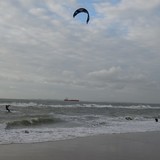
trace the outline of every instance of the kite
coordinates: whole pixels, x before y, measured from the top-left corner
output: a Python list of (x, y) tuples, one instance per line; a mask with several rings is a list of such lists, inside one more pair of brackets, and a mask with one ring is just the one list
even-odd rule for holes
[(82, 12), (86, 13), (88, 16), (86, 21), (87, 25), (90, 19), (89, 12), (84, 8), (80, 8), (76, 10), (73, 15), (73, 18), (78, 14)]

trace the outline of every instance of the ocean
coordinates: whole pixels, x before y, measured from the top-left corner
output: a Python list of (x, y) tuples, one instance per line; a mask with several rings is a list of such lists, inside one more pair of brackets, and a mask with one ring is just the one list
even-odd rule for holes
[[(137, 132), (156, 131), (160, 131), (160, 121), (155, 123), (155, 117), (160, 118), (160, 104), (117, 103), (97, 102), (76, 102), (53, 100), (39, 100), (5, 99), (0, 99), (0, 144), (25, 143), (32, 143), (41, 142), (62, 140), (88, 136), (102, 134)], [(11, 105), (10, 107), (11, 113), (7, 112), (5, 105)]]

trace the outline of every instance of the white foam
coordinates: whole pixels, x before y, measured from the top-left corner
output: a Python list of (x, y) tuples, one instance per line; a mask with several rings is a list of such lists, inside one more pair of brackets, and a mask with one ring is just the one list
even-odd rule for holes
[(8, 103), (4, 102), (5, 103), (0, 103), (0, 106), (4, 106), (8, 104), (12, 105), (10, 106), (21, 107), (31, 107), (29, 106), (36, 107), (53, 107), (58, 108), (62, 107), (71, 108), (79, 107), (92, 108), (116, 108), (133, 109), (160, 109), (160, 108), (157, 104), (157, 106), (146, 105), (148, 104), (144, 105), (120, 105), (104, 104), (98, 104), (94, 103), (88, 104), (83, 103), (85, 104), (78, 103), (72, 104), (54, 104), (56, 105), (52, 104), (40, 104), (35, 102), (29, 101), (31, 102), (12, 102)]
[(71, 108), (79, 107), (92, 108), (119, 108), (124, 109), (122, 108), (127, 109), (160, 109), (160, 107), (158, 106), (154, 107), (149, 105), (126, 105), (128, 106), (118, 105), (119, 106), (115, 105), (116, 106), (112, 105), (96, 104), (70, 104), (66, 105), (47, 105), (51, 107), (57, 107), (55, 108), (59, 107), (58, 108), (62, 107)]
[[(6, 130), (1, 128), (3, 128), (1, 125), (0, 130), (1, 130), (0, 135), (0, 144), (20, 143), (28, 143), (39, 142), (52, 141), (68, 139), (79, 137), (83, 137), (85, 136), (101, 134), (114, 133), (121, 133), (136, 132), (155, 131), (160, 131), (159, 123), (157, 123), (153, 121), (147, 120), (149, 121), (136, 121), (132, 120), (134, 121), (110, 121), (110, 123), (106, 123), (106, 125), (97, 125), (84, 127), (60, 128), (42, 128), (18, 129)], [(105, 121), (101, 120), (101, 122), (99, 121), (100, 123)]]
[(8, 105), (19, 107), (27, 107), (32, 106), (36, 106), (39, 104), (32, 102), (27, 103), (17, 102), (13, 102), (9, 103), (0, 103), (1, 106), (4, 106), (10, 104)]

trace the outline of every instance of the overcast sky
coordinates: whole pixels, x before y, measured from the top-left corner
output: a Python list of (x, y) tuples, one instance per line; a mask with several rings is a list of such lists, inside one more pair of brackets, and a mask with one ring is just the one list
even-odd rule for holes
[[(160, 103), (160, 0), (0, 0), (0, 98), (32, 98), (55, 99), (74, 98), (82, 100), (95, 101), (133, 102)], [(90, 22), (86, 24), (87, 15), (82, 13), (73, 18), (73, 12), (80, 7), (86, 8), (90, 14)]]

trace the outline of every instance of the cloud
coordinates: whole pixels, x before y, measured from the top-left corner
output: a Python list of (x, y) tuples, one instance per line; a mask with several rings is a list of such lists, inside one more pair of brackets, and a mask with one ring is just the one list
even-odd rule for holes
[[(159, 27), (159, 12), (160, 2), (156, 0), (141, 1), (137, 0), (133, 1), (126, 0), (116, 1), (84, 1), (68, 0), (14, 0), (2, 0), (0, 3), (0, 33), (1, 37), (0, 42), (0, 88), (1, 86), (0, 96), (16, 97), (22, 96), (21, 92), (25, 92), (23, 96), (31, 98), (37, 94), (37, 98), (53, 98), (51, 95), (53, 94), (55, 98), (64, 98), (67, 94), (80, 96), (86, 100), (106, 100), (110, 101), (115, 100), (125, 101), (126, 97), (131, 101), (148, 101), (147, 99), (155, 90), (155, 94), (160, 93), (160, 88), (159, 84), (160, 78), (158, 74), (160, 56), (159, 53), (160, 34)], [(91, 18), (88, 26), (80, 19), (71, 17), (76, 8), (83, 5), (83, 4), (89, 8)], [(34, 89), (34, 95), (31, 93)], [(158, 96), (156, 101), (159, 102)], [(147, 95), (145, 97), (139, 95)], [(156, 100), (153, 97), (153, 102)]]
[(102, 21), (104, 21), (104, 26), (108, 26), (112, 24), (112, 26), (117, 26), (116, 29), (120, 28), (119, 32), (125, 31), (124, 38), (126, 38), (132, 40), (137, 41), (142, 44), (143, 43), (147, 43), (144, 45), (149, 45), (149, 43), (155, 47), (156, 46), (152, 43), (159, 43), (159, 38), (158, 40), (159, 34), (159, 29), (158, 31), (159, 25), (159, 16), (156, 11), (160, 6), (160, 2), (157, 0), (151, 1), (153, 0), (145, 1), (139, 1), (137, 0), (133, 2), (131, 1), (123, 0), (117, 5), (113, 5), (107, 2), (103, 2), (99, 4), (97, 3), (96, 2), (95, 6), (97, 13), (101, 14), (103, 17)]
[(119, 68), (121, 67), (113, 67), (111, 68), (107, 69), (109, 70), (103, 69), (104, 70), (90, 72), (88, 75), (90, 78), (99, 79), (97, 80), (101, 80), (104, 81), (102, 80), (106, 81), (108, 79), (115, 79), (115, 77), (117, 77), (121, 69)]

